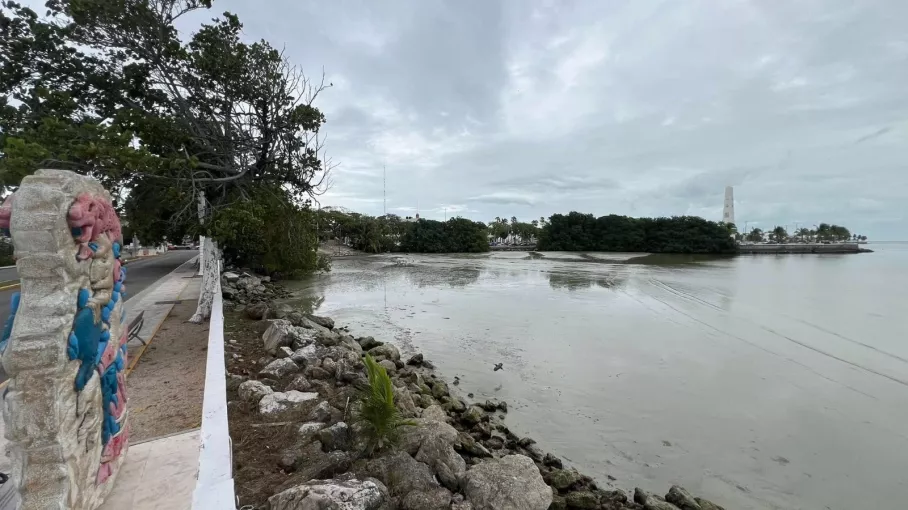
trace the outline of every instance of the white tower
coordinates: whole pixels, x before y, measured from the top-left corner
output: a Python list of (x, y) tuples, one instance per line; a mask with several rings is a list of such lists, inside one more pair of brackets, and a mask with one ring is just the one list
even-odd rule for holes
[(733, 192), (733, 187), (728, 185), (725, 189), (725, 194), (723, 216), (723, 222), (728, 223), (735, 223), (734, 201)]

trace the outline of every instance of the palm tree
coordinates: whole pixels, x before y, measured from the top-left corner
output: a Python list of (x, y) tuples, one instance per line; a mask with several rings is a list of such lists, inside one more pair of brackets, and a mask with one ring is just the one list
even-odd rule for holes
[(763, 242), (763, 233), (761, 229), (754, 227), (745, 237), (746, 240), (752, 242)]

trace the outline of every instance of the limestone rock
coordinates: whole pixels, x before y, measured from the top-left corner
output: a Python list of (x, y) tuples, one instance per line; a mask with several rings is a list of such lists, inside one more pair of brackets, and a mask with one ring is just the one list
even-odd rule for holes
[(293, 354), (293, 350), (287, 346), (280, 346), (277, 350), (275, 354), (277, 358), (289, 358)]
[(416, 460), (404, 452), (394, 452), (367, 461), (361, 471), (365, 474), (376, 478), (383, 482), (393, 494), (405, 495), (415, 491), (427, 491), (439, 487), (429, 467), (425, 464)]
[(324, 480), (313, 480), (286, 490), (270, 497), (268, 501), (271, 510), (378, 510), (387, 500), (387, 489), (375, 480), (359, 480), (354, 478), (347, 480), (332, 479)]
[(440, 399), (449, 395), (449, 390), (448, 386), (445, 382), (440, 380), (436, 380), (432, 387), (432, 394), (435, 399)]
[(246, 307), (244, 311), (248, 318), (254, 320), (260, 320), (272, 318), (273, 312), (266, 303), (255, 303)]
[(297, 336), (295, 329), (287, 320), (273, 320), (270, 325), (263, 335), (264, 350), (272, 355), (276, 355), (279, 347), (284, 346), (291, 346), (294, 340)]
[(326, 425), (320, 422), (308, 422), (300, 425), (297, 434), (301, 444), (305, 445), (312, 441), (320, 430)]
[(451, 507), (452, 493), (443, 487), (438, 487), (428, 490), (419, 490), (410, 492), (404, 496), (401, 500), (400, 506), (401, 510), (449, 510)]
[(350, 449), (352, 437), (350, 427), (344, 422), (340, 422), (323, 429), (318, 432), (318, 438), (326, 451), (338, 450), (345, 451)]
[(400, 360), (400, 354), (398, 348), (391, 344), (383, 344), (368, 350), (368, 351), (373, 357), (378, 358), (389, 359), (393, 361)]
[(238, 390), (238, 394), (241, 400), (248, 402), (257, 404), (266, 395), (274, 393), (272, 389), (261, 382), (256, 380), (248, 380), (239, 385)]
[(380, 364), (386, 371), (389, 374), (396, 372), (397, 368), (393, 361), (385, 359), (379, 362), (379, 366)]
[(324, 317), (311, 314), (306, 314), (305, 317), (309, 320), (329, 330), (334, 329), (335, 325), (334, 320), (329, 317)]
[(313, 387), (303, 374), (299, 374), (294, 377), (292, 381), (287, 385), (286, 390), (294, 390), (302, 392), (310, 391)]
[(695, 498), (696, 502), (701, 506), (701, 510), (726, 510), (722, 507), (708, 500), (701, 498)]
[(424, 409), (421, 416), (425, 419), (438, 421), (443, 422), (448, 422), (448, 417), (444, 410), (440, 406), (436, 405), (432, 405)]
[(299, 419), (308, 414), (318, 401), (318, 394), (309, 392), (306, 393), (293, 390), (285, 392), (277, 392), (265, 395), (259, 402), (259, 411), (261, 415), (269, 421), (277, 421)]
[(440, 482), (446, 487), (452, 490), (457, 490), (460, 485), (460, 480), (463, 476), (466, 470), (466, 465), (464, 460), (460, 455), (456, 453), (451, 443), (441, 440), (430, 440), (423, 443), (415, 457), (416, 460), (428, 464), (436, 474)]
[(702, 510), (701, 506), (687, 490), (677, 485), (672, 485), (665, 497), (666, 501), (673, 504), (682, 510)]
[(650, 494), (638, 487), (634, 491), (633, 501), (643, 506), (645, 510), (680, 510), (674, 505), (667, 502), (658, 496)]
[(409, 391), (405, 388), (400, 388), (394, 387), (395, 399), (395, 405), (401, 412), (402, 416), (409, 418), (417, 416), (417, 408)]
[(567, 494), (566, 501), (568, 508), (574, 508), (584, 510), (596, 510), (599, 506), (599, 501), (595, 494), (589, 491), (578, 491)]
[(234, 374), (228, 373), (226, 379), (226, 387), (227, 391), (236, 391), (241, 384), (247, 380), (245, 376)]
[(332, 408), (330, 404), (326, 401), (322, 401), (308, 414), (308, 419), (315, 422), (320, 422), (324, 423), (328, 422), (331, 418), (332, 412)]
[(470, 455), (478, 457), (491, 457), (492, 455), (490, 451), (468, 434), (464, 432), (458, 432), (458, 441), (454, 444), (455, 449), (462, 451)]
[(581, 474), (575, 470), (571, 469), (567, 470), (563, 469), (554, 469), (546, 479), (555, 489), (561, 490), (565, 490), (578, 483), (581, 479)]
[(475, 510), (503, 510), (507, 509), (546, 510), (552, 502), (552, 489), (546, 484), (532, 460), (522, 455), (509, 455), (499, 459), (487, 460), (476, 465), (466, 472), (463, 482), (464, 493)]
[(564, 468), (561, 459), (550, 453), (546, 453), (543, 459), (543, 464), (546, 466), (560, 469)]
[(281, 359), (277, 359), (267, 364), (260, 372), (260, 376), (278, 379), (285, 377), (299, 371), (299, 367), (295, 362), (288, 358), (283, 358)]
[(469, 407), (461, 416), (461, 420), (465, 423), (473, 425), (479, 423), (483, 416), (483, 412), (479, 407), (474, 405)]
[(385, 344), (377, 340), (370, 336), (365, 337), (361, 337), (356, 339), (356, 340), (364, 351), (368, 351), (373, 348), (380, 346)]

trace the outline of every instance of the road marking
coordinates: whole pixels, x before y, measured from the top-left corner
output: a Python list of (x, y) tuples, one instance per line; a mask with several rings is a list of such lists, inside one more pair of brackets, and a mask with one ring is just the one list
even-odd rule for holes
[(19, 287), (21, 283), (17, 280), (13, 280), (15, 281), (0, 282), (0, 291)]

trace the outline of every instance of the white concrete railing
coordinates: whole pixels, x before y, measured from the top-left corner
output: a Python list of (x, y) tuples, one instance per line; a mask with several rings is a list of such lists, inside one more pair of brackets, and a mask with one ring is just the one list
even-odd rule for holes
[(225, 363), (223, 302), (220, 285), (218, 281), (211, 311), (203, 404), (203, 415), (200, 433), (200, 448), (198, 480), (193, 496), (192, 510), (223, 510), (236, 508), (234, 482), (232, 476), (232, 446), (229, 434), (226, 392), (226, 370)]

